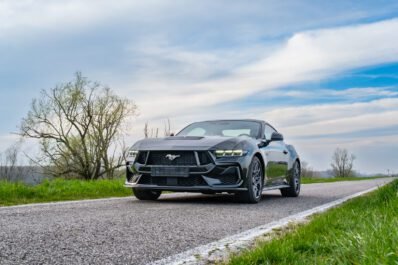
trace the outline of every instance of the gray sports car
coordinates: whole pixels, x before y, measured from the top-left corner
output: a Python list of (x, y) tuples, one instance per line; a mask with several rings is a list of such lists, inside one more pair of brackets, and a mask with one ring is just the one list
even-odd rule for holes
[(299, 195), (300, 189), (300, 159), (293, 146), (285, 144), (282, 135), (268, 123), (260, 120), (222, 120), (198, 122), (189, 125), (174, 136), (162, 138), (140, 140), (132, 146), (128, 152), (127, 163), (127, 178), (125, 186), (133, 189), (135, 196), (141, 200), (157, 200), (163, 191), (178, 191), (201, 192), (207, 194), (226, 192), (235, 194), (240, 201), (251, 203), (256, 203), (260, 201), (263, 190), (280, 189), (282, 196), (295, 197)]

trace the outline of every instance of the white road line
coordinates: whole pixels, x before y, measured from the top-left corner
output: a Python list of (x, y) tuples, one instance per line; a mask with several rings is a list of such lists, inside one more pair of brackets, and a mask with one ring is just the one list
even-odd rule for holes
[[(366, 194), (379, 188), (377, 186), (372, 188), (368, 189), (322, 205), (316, 207), (284, 218), (246, 231), (202, 246), (197, 247), (192, 249), (166, 258), (148, 264), (151, 265), (181, 265), (206, 264), (210, 261), (218, 261), (228, 257), (231, 253), (235, 253), (240, 250), (249, 246), (255, 241), (255, 239), (268, 233), (272, 232), (273, 229), (285, 228), (290, 222), (299, 223), (305, 222), (308, 217), (314, 214), (323, 212), (331, 208), (341, 204), (351, 199)], [(380, 184), (385, 186), (386, 183)]]
[[(31, 207), (44, 206), (65, 205), (69, 204), (88, 203), (98, 202), (105, 201), (126, 200), (137, 200), (132, 194), (131, 196), (119, 197), (113, 197), (94, 199), (73, 200), (67, 201), (50, 202), (36, 203), (25, 204), (10, 206), (0, 206), (0, 211), (4, 209), (23, 208)], [(176, 193), (171, 193), (169, 194), (162, 194), (161, 198), (165, 198), (172, 197), (176, 196)]]
[(18, 205), (10, 206), (1, 206), (0, 208), (0, 212), (3, 208), (4, 209), (23, 208), (40, 206), (44, 206), (63, 205), (68, 204), (85, 203), (96, 202), (107, 201), (120, 200), (133, 199), (131, 198), (133, 197), (130, 196), (126, 197), (117, 197), (105, 198), (95, 199), (79, 200), (63, 201), (55, 202), (51, 202), (35, 203)]

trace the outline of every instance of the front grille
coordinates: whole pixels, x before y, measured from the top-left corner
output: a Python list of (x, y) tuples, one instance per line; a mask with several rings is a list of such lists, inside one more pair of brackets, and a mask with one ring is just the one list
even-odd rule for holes
[[(147, 163), (149, 165), (179, 165), (177, 166), (185, 165), (183, 166), (197, 165), (194, 153), (193, 151), (150, 151)], [(169, 155), (173, 156), (177, 156), (176, 158), (172, 160), (167, 157)]]
[(164, 176), (169, 177), (167, 176), (180, 177), (185, 177), (189, 175), (189, 168), (187, 167), (152, 167), (151, 170), (151, 175), (156, 177), (157, 176)]
[(139, 184), (155, 185), (160, 186), (206, 186), (207, 184), (203, 179), (201, 176), (179, 177), (178, 178), (174, 177), (153, 177), (149, 175), (142, 175), (142, 176), (139, 181)]

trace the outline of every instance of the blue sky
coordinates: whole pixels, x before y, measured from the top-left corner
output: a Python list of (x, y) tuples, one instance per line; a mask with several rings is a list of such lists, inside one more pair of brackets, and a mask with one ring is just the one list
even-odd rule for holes
[(40, 91), (70, 80), (77, 70), (89, 78), (110, 86), (119, 94), (133, 99), (139, 107), (140, 115), (131, 122), (127, 139), (132, 142), (142, 137), (143, 124), (147, 121), (154, 127), (163, 127), (165, 118), (170, 118), (175, 131), (192, 121), (207, 119), (248, 117), (268, 120), (284, 134), (287, 141), (295, 145), (305, 160), (315, 169), (328, 169), (333, 150), (337, 147), (347, 148), (357, 156), (356, 169), (362, 172), (384, 172), (388, 169), (398, 172), (398, 160), (395, 156), (398, 144), (398, 1), (246, 1), (150, 1), (60, 0), (56, 1), (44, 0), (0, 0), (0, 152), (17, 139), (9, 132), (15, 132), (32, 99), (39, 96)]

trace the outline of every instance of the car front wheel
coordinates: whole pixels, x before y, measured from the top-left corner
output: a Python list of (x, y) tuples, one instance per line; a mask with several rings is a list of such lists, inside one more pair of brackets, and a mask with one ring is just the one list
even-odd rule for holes
[(247, 178), (247, 191), (238, 193), (236, 194), (238, 198), (239, 201), (249, 203), (258, 203), (261, 199), (263, 187), (263, 179), (264, 175), (261, 163), (259, 159), (255, 156), (252, 160), (249, 170)]

